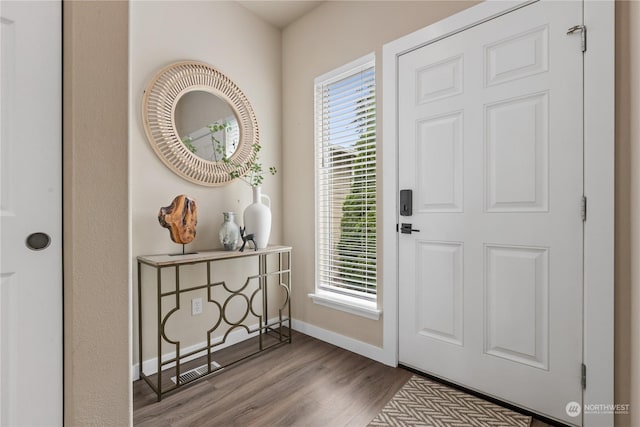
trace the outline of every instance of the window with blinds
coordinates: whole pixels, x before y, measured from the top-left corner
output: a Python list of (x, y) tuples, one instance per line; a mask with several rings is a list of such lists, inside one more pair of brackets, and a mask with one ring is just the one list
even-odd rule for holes
[(376, 199), (376, 115), (375, 92), (375, 59), (372, 54), (362, 59), (316, 79), (315, 84), (316, 229), (316, 289), (347, 295), (372, 301), (376, 301), (377, 285)]

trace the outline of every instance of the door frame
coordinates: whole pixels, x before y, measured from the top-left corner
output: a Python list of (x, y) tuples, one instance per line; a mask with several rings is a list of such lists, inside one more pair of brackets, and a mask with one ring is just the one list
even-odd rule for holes
[[(588, 218), (584, 225), (583, 363), (587, 366), (587, 386), (583, 394), (583, 404), (614, 404), (614, 148), (615, 17), (613, 0), (596, 2), (584, 1), (584, 23), (588, 29), (588, 43), (584, 61), (584, 191), (588, 201)], [(398, 209), (398, 115), (397, 82), (398, 60), (401, 55), (537, 1), (517, 0), (509, 2), (486, 1), (383, 46), (382, 107), (383, 140), (382, 149), (382, 228), (383, 354), (384, 363), (394, 366), (398, 364), (398, 234), (395, 228), (399, 222)], [(583, 426), (613, 426), (614, 414), (597, 414), (587, 412), (583, 414)]]

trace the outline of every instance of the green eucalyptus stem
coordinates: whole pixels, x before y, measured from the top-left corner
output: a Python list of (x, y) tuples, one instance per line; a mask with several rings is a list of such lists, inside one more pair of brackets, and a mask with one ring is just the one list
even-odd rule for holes
[[(250, 186), (255, 187), (262, 185), (266, 172), (274, 176), (277, 172), (276, 168), (272, 166), (267, 169), (267, 171), (263, 170), (262, 164), (258, 160), (261, 147), (258, 143), (252, 145), (252, 159), (247, 163), (243, 165), (232, 161), (225, 156), (223, 157), (222, 161), (230, 165), (236, 169), (230, 172), (230, 176), (235, 179), (239, 178)], [(243, 168), (243, 166), (249, 166), (248, 172), (243, 176), (240, 175), (239, 169)]]

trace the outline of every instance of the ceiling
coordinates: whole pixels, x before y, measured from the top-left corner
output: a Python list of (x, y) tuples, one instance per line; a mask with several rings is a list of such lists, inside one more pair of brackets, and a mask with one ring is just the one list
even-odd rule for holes
[(237, 0), (237, 2), (271, 24), (281, 29), (283, 28), (316, 7), (324, 1), (322, 0), (265, 0)]

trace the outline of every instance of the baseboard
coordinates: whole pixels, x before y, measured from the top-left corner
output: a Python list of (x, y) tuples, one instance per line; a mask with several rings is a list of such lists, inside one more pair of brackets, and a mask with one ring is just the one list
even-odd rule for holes
[[(232, 346), (250, 338), (258, 336), (258, 331), (249, 334), (243, 329), (236, 329), (227, 336), (226, 341), (215, 348), (216, 351)], [(207, 355), (206, 349), (207, 343), (208, 342), (204, 341), (181, 349), (181, 353), (184, 354), (197, 350), (199, 348), (205, 348), (201, 351), (190, 356), (182, 359), (181, 364)], [(156, 373), (158, 368), (158, 363), (157, 358), (143, 360), (143, 372), (147, 375), (151, 375)], [(139, 364), (135, 363), (131, 367), (130, 377), (133, 382), (139, 379)], [(162, 355), (163, 360), (175, 358), (176, 352), (170, 352)], [(258, 324), (253, 325), (248, 325), (249, 329), (258, 329)], [(162, 369), (166, 369), (175, 366), (175, 362), (167, 365)], [(276, 318), (268, 320), (270, 325), (279, 320)]]
[[(383, 349), (379, 347), (318, 327), (296, 319), (292, 319), (291, 325), (292, 329), (317, 339), (390, 366), (395, 366)], [(255, 336), (257, 336), (257, 332), (247, 335), (244, 330), (236, 330), (229, 334), (225, 343), (216, 347), (216, 351), (238, 343)], [(157, 372), (157, 359), (154, 358), (143, 361), (143, 370), (148, 376)], [(182, 353), (187, 353), (206, 346), (206, 341), (182, 349)], [(131, 365), (131, 374), (132, 382), (139, 379), (138, 363)], [(206, 349), (202, 351), (184, 359), (183, 362), (189, 361), (206, 355)], [(175, 357), (175, 352), (171, 352), (163, 354), (162, 359), (167, 360)], [(253, 325), (249, 328), (257, 328), (257, 325)], [(172, 367), (171, 363), (167, 368)], [(272, 319), (269, 323), (276, 320)]]
[(320, 340), (360, 355), (387, 365), (394, 366), (388, 359), (387, 355), (382, 348), (330, 331), (304, 322), (293, 318), (292, 323), (292, 329)]

